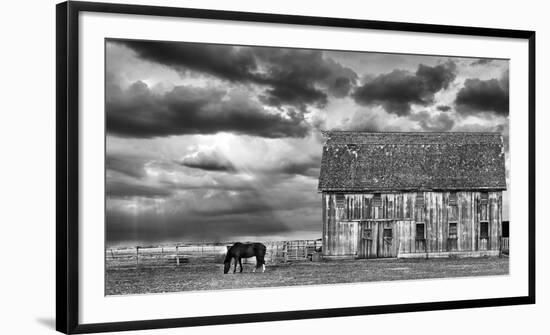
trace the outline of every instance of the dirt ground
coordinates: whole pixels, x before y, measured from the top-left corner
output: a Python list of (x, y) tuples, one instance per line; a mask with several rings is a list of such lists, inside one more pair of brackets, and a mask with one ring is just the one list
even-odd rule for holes
[(243, 264), (244, 269), (243, 273), (235, 273), (223, 274), (223, 264), (209, 263), (189, 263), (176, 266), (114, 268), (106, 269), (106, 295), (117, 295), (184, 291), (251, 288), (302, 285), (311, 285), (343, 283), (457, 277), (505, 275), (509, 273), (508, 258), (486, 257), (484, 258), (416, 259), (387, 259), (289, 263), (267, 265), (265, 273), (258, 272), (252, 273), (255, 264)]

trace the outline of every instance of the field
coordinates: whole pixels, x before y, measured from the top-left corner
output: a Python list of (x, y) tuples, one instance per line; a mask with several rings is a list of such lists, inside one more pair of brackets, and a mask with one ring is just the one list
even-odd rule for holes
[(495, 258), (459, 258), (437, 259), (385, 259), (320, 262), (293, 262), (268, 264), (265, 273), (252, 273), (254, 262), (243, 264), (244, 272), (223, 275), (223, 264), (211, 262), (195, 262), (183, 263), (179, 265), (154, 266), (140, 265), (142, 266), (106, 267), (106, 295), (117, 295), (184, 291), (207, 290), (304, 285), (311, 285), (343, 283), (455, 277), (505, 275), (509, 273), (507, 257)]

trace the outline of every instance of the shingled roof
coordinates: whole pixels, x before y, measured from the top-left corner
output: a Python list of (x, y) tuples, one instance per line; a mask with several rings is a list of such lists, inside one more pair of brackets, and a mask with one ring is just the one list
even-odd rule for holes
[(323, 191), (337, 191), (368, 192), (418, 190), (476, 190), (481, 189), (502, 190), (506, 189), (505, 162), (502, 136), (498, 133), (379, 133), (332, 131), (323, 133), (325, 140), (323, 149), (318, 190)]

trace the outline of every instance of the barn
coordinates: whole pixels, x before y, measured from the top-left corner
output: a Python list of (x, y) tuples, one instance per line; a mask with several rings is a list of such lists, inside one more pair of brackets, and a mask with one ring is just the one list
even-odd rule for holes
[(502, 232), (502, 193), (506, 188), (505, 161), (502, 135), (495, 133), (383, 133), (332, 131), (323, 133), (324, 141), (318, 189), (322, 194), (323, 246), (323, 258), (330, 259), (395, 257), (402, 258), (460, 257), (491, 256), (499, 255)]

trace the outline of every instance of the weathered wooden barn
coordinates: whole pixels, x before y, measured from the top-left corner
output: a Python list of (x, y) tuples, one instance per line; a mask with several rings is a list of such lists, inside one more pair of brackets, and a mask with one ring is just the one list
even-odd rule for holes
[(325, 137), (318, 188), (322, 194), (323, 242), (323, 257), (328, 259), (351, 258), (480, 256), (499, 254), (502, 231), (502, 191), (506, 189), (504, 148), (501, 135), (497, 133), (393, 133), (339, 132), (324, 132)]

